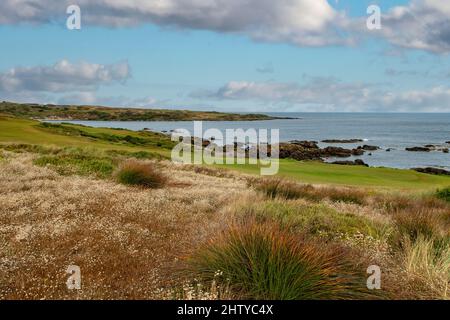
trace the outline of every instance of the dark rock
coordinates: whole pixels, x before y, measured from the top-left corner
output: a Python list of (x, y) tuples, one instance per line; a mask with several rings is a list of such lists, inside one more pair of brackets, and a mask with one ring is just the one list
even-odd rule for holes
[(449, 144), (450, 144), (450, 141), (447, 141), (444, 143)]
[(423, 173), (437, 175), (450, 175), (450, 171), (449, 171), (442, 169), (430, 167), (426, 167), (428, 168), (412, 168), (412, 170)]
[[(354, 151), (352, 150), (339, 147), (330, 147), (332, 146), (322, 149), (321, 151), (324, 157), (348, 157), (352, 156)], [(359, 152), (360, 151), (356, 151), (354, 148), (355, 152)]]
[(412, 148), (408, 148), (404, 149), (407, 151), (416, 152), (429, 152), (431, 151), (430, 148), (426, 147), (410, 147)]
[(361, 149), (357, 149), (359, 148), (355, 149), (350, 150), (352, 151), (352, 155), (356, 156), (360, 156), (364, 154), (365, 150)]
[(294, 140), (289, 142), (292, 144), (299, 145), (305, 148), (316, 149), (318, 149), (319, 148), (317, 144), (319, 143), (316, 141), (304, 141)]
[(424, 146), (425, 148), (429, 148), (433, 149), (437, 147), (434, 145), (429, 144)]
[(444, 153), (449, 153), (449, 149), (447, 148), (443, 148), (442, 151)]
[(353, 161), (338, 161), (332, 162), (332, 164), (345, 165), (353, 165), (364, 166), (368, 167), (370, 166), (363, 161), (364, 160), (357, 159)]
[(327, 140), (323, 140), (320, 142), (327, 143), (353, 143), (362, 142), (365, 140), (359, 139), (325, 139)]
[(298, 144), (284, 143), (279, 144), (279, 156), (281, 159), (286, 158), (290, 158), (301, 161), (304, 160), (322, 160), (321, 156), (321, 150), (312, 148), (305, 148)]
[(386, 148), (386, 152), (390, 152), (395, 149), (391, 148), (388, 148), (387, 150)]
[(364, 146), (359, 146), (358, 149), (360, 149), (368, 151), (374, 151), (380, 149), (378, 146), (366, 145), (362, 145)]

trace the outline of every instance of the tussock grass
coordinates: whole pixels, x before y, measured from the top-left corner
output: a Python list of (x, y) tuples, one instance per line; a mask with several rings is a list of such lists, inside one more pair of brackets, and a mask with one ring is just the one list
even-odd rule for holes
[(449, 284), (450, 280), (450, 242), (442, 243), (437, 247), (435, 240), (420, 236), (414, 241), (407, 237), (403, 241), (403, 245), (404, 249), (402, 257), (403, 266), (415, 288), (417, 288), (417, 296), (421, 298), (433, 298), (446, 299), (450, 298)]
[(408, 236), (413, 242), (421, 237), (425, 239), (441, 238), (443, 236), (442, 225), (442, 221), (439, 213), (431, 210), (426, 210), (423, 209), (419, 210), (408, 210), (400, 212), (394, 215), (394, 221), (397, 228), (400, 234)]
[(127, 160), (120, 166), (115, 174), (117, 181), (125, 185), (140, 186), (148, 188), (162, 188), (167, 182), (167, 177), (160, 172), (153, 164), (141, 162), (134, 160)]
[(289, 180), (278, 178), (269, 178), (267, 179), (255, 179), (250, 181), (249, 184), (255, 187), (255, 189), (264, 193), (267, 197), (272, 198), (296, 199), (303, 198), (318, 202), (324, 199), (328, 199), (335, 202), (340, 201), (348, 203), (363, 204), (366, 196), (364, 192), (357, 190), (343, 187), (339, 188), (333, 187), (316, 187), (306, 184), (300, 184)]
[(290, 233), (283, 230), (274, 224), (262, 224), (249, 222), (243, 225), (235, 226), (230, 229), (198, 251), (189, 261), (193, 272), (206, 282), (218, 281), (218, 277), (222, 277), (222, 284), (227, 285), (241, 297), (253, 299), (278, 299), (282, 300), (305, 299), (336, 299), (355, 298), (363, 296), (365, 281), (352, 271), (351, 267), (347, 260), (343, 249), (337, 247), (331, 248)]

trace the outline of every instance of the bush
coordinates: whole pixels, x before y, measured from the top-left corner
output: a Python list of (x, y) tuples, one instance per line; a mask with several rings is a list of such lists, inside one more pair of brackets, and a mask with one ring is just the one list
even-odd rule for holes
[(116, 177), (119, 182), (126, 185), (131, 185), (140, 186), (148, 188), (159, 188), (163, 187), (167, 183), (167, 179), (162, 173), (158, 172), (154, 165), (147, 163), (140, 162), (135, 160), (128, 160), (122, 164), (116, 173)]
[(202, 280), (208, 282), (219, 281), (241, 297), (248, 299), (292, 300), (305, 299), (340, 299), (361, 297), (364, 293), (365, 280), (352, 271), (343, 251), (339, 247), (333, 250), (281, 230), (277, 226), (270, 224), (257, 224), (253, 222), (245, 225), (234, 227), (216, 240), (211, 242), (192, 257), (189, 262), (193, 272)]
[(436, 196), (440, 199), (444, 200), (448, 202), (450, 202), (450, 187), (448, 187), (437, 191)]

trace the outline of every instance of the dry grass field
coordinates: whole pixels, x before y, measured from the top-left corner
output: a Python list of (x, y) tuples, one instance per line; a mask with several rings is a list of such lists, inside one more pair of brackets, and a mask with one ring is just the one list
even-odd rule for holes
[[(58, 169), (58, 165), (39, 162), (39, 153), (0, 151), (0, 299), (225, 299), (229, 298), (300, 299), (447, 299), (450, 271), (450, 204), (431, 193), (413, 195), (364, 189), (301, 184), (283, 179), (263, 179), (218, 169), (176, 165), (166, 161), (138, 160), (144, 166), (150, 164), (152, 169), (165, 177), (163, 184), (155, 188), (119, 183), (117, 170), (108, 177), (91, 174), (80, 174), (79, 170)], [(382, 289), (373, 291), (366, 288), (367, 267), (376, 264), (382, 269)], [(66, 285), (68, 265), (80, 266), (82, 281), (82, 290), (69, 290)]]

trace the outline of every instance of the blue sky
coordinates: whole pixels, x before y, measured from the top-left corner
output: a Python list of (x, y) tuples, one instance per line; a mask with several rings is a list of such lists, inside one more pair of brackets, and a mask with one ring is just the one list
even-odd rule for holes
[[(116, 5), (122, 1), (89, 1), (20, 0), (22, 7), (11, 0), (5, 0), (0, 6), (0, 100), (47, 103), (91, 104), (155, 108), (173, 108), (253, 112), (258, 111), (409, 111), (450, 112), (450, 62), (448, 55), (450, 48), (450, 5), (436, 0), (359, 1), (341, 0), (294, 0), (266, 1), (247, 0), (247, 7), (235, 0), (159, 0), (167, 6), (162, 9), (142, 0), (123, 1), (123, 7)], [(78, 3), (81, 9), (82, 30), (68, 30), (65, 24), (67, 4)], [(371, 4), (380, 5), (382, 29), (369, 31), (366, 26), (366, 9)], [(419, 17), (421, 21), (414, 21), (411, 16)], [(214, 12), (209, 11), (211, 4), (215, 6)]]

